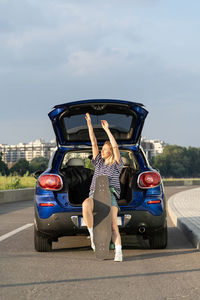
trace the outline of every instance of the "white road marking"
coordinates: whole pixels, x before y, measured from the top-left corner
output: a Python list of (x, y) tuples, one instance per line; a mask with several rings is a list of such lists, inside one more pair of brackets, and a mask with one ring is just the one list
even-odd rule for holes
[(8, 233), (1, 236), (0, 237), (0, 242), (18, 233), (19, 232), (24, 230), (34, 225), (34, 223), (31, 223), (27, 224), (12, 231)]

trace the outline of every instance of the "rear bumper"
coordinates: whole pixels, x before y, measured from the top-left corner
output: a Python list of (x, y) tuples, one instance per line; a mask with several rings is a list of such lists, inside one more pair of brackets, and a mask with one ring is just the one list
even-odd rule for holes
[(167, 222), (167, 218), (165, 210), (160, 216), (157, 216), (153, 215), (148, 211), (123, 211), (123, 214), (130, 214), (131, 218), (127, 225), (123, 228), (120, 228), (120, 231), (124, 231), (128, 234), (133, 234), (142, 233), (138, 231), (140, 230), (138, 229), (142, 228), (144, 229), (143, 234), (149, 236), (147, 235), (151, 235), (154, 232), (159, 230), (165, 226), (166, 226)]
[(71, 217), (75, 215), (78, 216), (82, 216), (82, 212), (75, 212), (77, 213), (71, 212), (64, 212), (52, 214), (49, 218), (40, 218), (39, 214), (38, 213), (36, 208), (35, 210), (35, 224), (36, 230), (40, 232), (42, 235), (49, 236), (57, 238), (63, 236), (67, 236), (74, 235), (78, 233), (86, 233), (87, 231), (86, 227), (81, 228), (83, 229), (78, 229), (74, 224), (71, 218)]
[[(40, 218), (38, 214), (37, 209), (35, 209), (35, 222), (36, 230), (42, 234), (56, 239), (57, 238), (63, 236), (68, 236), (83, 233), (87, 234), (87, 230), (86, 226), (82, 227), (79, 221), (82, 216), (82, 212), (72, 212), (56, 213), (45, 219)], [(146, 211), (132, 211), (129, 210), (118, 213), (120, 217), (121, 215), (123, 221), (121, 226), (119, 226), (121, 232), (124, 232), (128, 234), (135, 234), (139, 233), (139, 228), (141, 227), (145, 228), (143, 234), (147, 235), (147, 236), (160, 229), (166, 224), (166, 213), (164, 212), (159, 216), (153, 216), (150, 212)]]

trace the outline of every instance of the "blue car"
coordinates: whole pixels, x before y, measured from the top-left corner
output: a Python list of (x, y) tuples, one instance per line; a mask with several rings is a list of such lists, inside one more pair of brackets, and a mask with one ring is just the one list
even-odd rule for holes
[(101, 126), (101, 120), (104, 119), (108, 121), (110, 129), (118, 144), (124, 166), (120, 176), (121, 194), (118, 202), (120, 209), (118, 215), (118, 223), (121, 233), (125, 235), (142, 235), (144, 239), (148, 239), (150, 247), (156, 249), (166, 248), (167, 242), (167, 230), (166, 205), (163, 184), (159, 172), (150, 166), (140, 144), (141, 132), (148, 112), (143, 104), (128, 101), (105, 99), (96, 99), (92, 100), (85, 100), (56, 105), (49, 114), (57, 141), (57, 147), (49, 163), (48, 169), (38, 175), (35, 197), (34, 245), (37, 251), (43, 252), (52, 251), (52, 241), (58, 241), (59, 237), (82, 234), (89, 235), (82, 216), (82, 204), (89, 194), (89, 189), (94, 170), (91, 162), (92, 152), (85, 115), (88, 111), (91, 117), (94, 130), (100, 149), (108, 138)]

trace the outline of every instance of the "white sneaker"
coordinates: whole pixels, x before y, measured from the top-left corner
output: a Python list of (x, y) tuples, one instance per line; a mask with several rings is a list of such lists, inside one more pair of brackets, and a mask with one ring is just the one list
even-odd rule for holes
[(95, 245), (93, 239), (92, 240), (90, 235), (86, 238), (91, 240), (91, 247), (94, 252), (95, 252)]
[(95, 245), (93, 241), (91, 239), (91, 247), (94, 252), (95, 252)]
[(115, 254), (114, 261), (118, 262), (122, 262), (123, 260), (123, 258), (122, 251), (116, 251)]

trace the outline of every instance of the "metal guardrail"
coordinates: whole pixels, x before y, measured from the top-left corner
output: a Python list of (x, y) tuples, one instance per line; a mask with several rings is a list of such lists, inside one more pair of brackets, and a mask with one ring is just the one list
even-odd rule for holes
[(29, 200), (33, 200), (34, 198), (35, 189), (33, 188), (27, 188), (25, 189), (7, 190), (0, 191), (0, 204), (5, 203), (21, 201)]
[(197, 179), (178, 179), (176, 180), (163, 180), (164, 187), (165, 186), (185, 186), (200, 185), (200, 178), (199, 180)]

